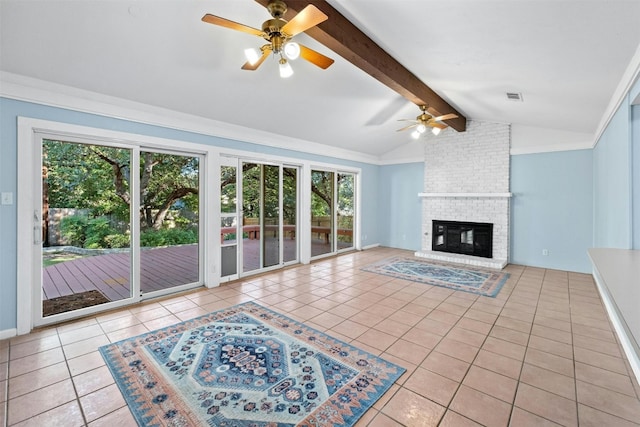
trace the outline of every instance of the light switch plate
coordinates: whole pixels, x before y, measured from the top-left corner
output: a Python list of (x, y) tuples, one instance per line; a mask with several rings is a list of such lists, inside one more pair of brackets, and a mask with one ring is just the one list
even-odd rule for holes
[(11, 192), (2, 192), (1, 195), (1, 204), (4, 205), (13, 205), (13, 193)]

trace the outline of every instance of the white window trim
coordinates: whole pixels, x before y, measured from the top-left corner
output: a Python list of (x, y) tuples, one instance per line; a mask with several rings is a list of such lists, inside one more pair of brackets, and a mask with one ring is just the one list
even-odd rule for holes
[(17, 134), (17, 174), (20, 178), (17, 183), (17, 285), (16, 302), (18, 335), (29, 333), (33, 328), (33, 268), (31, 264), (34, 238), (37, 231), (33, 229), (33, 211), (41, 202), (33, 193), (35, 172), (34, 167), (35, 144), (36, 132), (70, 138), (81, 138), (86, 141), (99, 140), (170, 150), (178, 147), (182, 150), (204, 155), (206, 164), (204, 181), (205, 187), (203, 221), (205, 229), (204, 250), (203, 282), (208, 288), (220, 286), (220, 276), (219, 265), (221, 246), (215, 238), (220, 232), (220, 207), (219, 168), (228, 156), (299, 166), (301, 195), (299, 211), (300, 221), (300, 244), (299, 263), (308, 264), (311, 260), (310, 237), (310, 217), (304, 212), (310, 212), (311, 200), (310, 191), (304, 191), (311, 186), (310, 177), (312, 169), (324, 169), (340, 172), (352, 173), (356, 175), (356, 188), (355, 201), (356, 211), (355, 250), (362, 250), (360, 230), (361, 218), (360, 200), (361, 196), (361, 168), (226, 148), (213, 145), (200, 144), (164, 138), (26, 117), (18, 117)]
[(34, 211), (38, 209), (41, 202), (38, 195), (34, 194), (35, 161), (36, 143), (39, 143), (38, 133), (76, 140), (80, 139), (85, 141), (98, 140), (106, 142), (112, 142), (117, 145), (126, 144), (171, 151), (178, 147), (185, 151), (203, 155), (207, 163), (203, 180), (205, 187), (214, 191), (205, 191), (203, 199), (204, 210), (200, 213), (204, 219), (204, 248), (202, 280), (207, 287), (219, 285), (215, 273), (215, 260), (212, 266), (217, 246), (212, 242), (215, 231), (214, 215), (210, 215), (210, 207), (219, 202), (219, 195), (216, 195), (216, 187), (212, 181), (215, 174), (210, 173), (211, 164), (218, 156), (218, 147), (210, 146), (143, 135), (24, 117), (18, 117), (17, 135), (18, 149), (18, 162), (17, 173), (20, 178), (17, 184), (17, 285), (16, 301), (17, 315), (17, 335), (29, 333), (34, 327), (33, 311), (34, 307), (33, 282), (35, 278), (33, 274), (32, 255), (33, 248), (39, 228), (34, 228)]

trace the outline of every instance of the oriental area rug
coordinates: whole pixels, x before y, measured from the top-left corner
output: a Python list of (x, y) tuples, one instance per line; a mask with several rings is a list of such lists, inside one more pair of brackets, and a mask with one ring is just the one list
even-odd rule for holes
[(459, 265), (407, 257), (396, 256), (365, 266), (361, 270), (412, 281), (491, 297), (496, 296), (510, 275), (500, 271), (468, 266), (463, 267)]
[(252, 302), (239, 305), (102, 347), (100, 351), (138, 424), (146, 426), (217, 426), (226, 427), (352, 426), (403, 373), (405, 369)]

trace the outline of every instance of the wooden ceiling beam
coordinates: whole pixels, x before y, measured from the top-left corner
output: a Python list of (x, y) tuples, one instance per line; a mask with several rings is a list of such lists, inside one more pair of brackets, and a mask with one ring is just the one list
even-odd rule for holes
[[(466, 118), (379, 46), (346, 18), (324, 0), (285, 0), (288, 8), (285, 17), (288, 21), (309, 4), (314, 5), (328, 16), (327, 20), (304, 32), (336, 53), (418, 106), (425, 105), (434, 109), (442, 115), (452, 113), (458, 115), (457, 119), (446, 120), (446, 123), (457, 131), (462, 132), (466, 130)], [(258, 3), (266, 7), (270, 0), (254, 0)]]

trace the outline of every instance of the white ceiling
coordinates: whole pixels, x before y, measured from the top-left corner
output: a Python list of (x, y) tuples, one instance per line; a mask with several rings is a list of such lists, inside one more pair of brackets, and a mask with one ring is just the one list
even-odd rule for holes
[[(244, 48), (261, 46), (260, 38), (201, 22), (200, 18), (207, 12), (256, 27), (269, 18), (268, 11), (252, 0), (163, 0), (47, 1), (0, 0), (0, 71), (33, 78), (207, 118), (379, 157), (412, 144), (409, 132), (397, 133), (400, 118), (414, 118), (419, 112), (415, 106), (303, 33), (295, 39), (337, 61), (326, 71), (300, 60), (294, 62), (294, 77), (280, 80), (275, 60), (269, 59), (255, 72), (241, 70)], [(592, 139), (615, 90), (640, 44), (640, 1), (602, 0), (563, 1), (513, 0), (329, 0), (332, 5), (419, 78), (470, 119), (508, 123), (553, 134)], [(507, 101), (505, 92), (522, 92), (525, 102)]]

